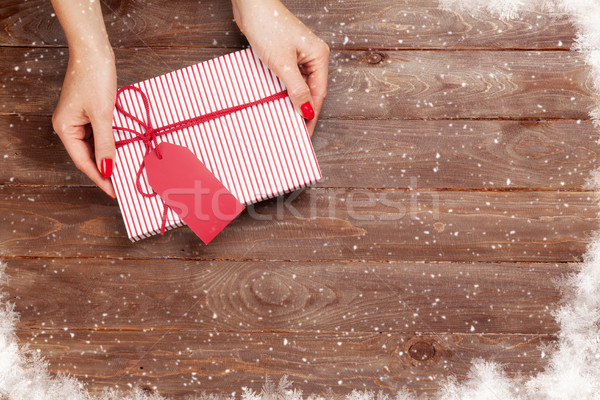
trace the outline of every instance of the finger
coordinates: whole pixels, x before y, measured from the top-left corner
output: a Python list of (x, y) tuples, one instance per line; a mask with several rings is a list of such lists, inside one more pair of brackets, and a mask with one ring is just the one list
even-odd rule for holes
[(115, 146), (112, 128), (112, 109), (110, 112), (94, 113), (90, 114), (90, 119), (92, 126), (94, 141), (94, 150), (97, 167), (104, 178), (110, 178), (112, 175), (114, 165), (115, 153)]
[(307, 129), (309, 133), (309, 136), (312, 137), (314, 132), (316, 128), (317, 120), (317, 118), (314, 119), (309, 121), (306, 124)]
[(291, 101), (294, 106), (301, 114), (305, 119), (310, 120), (314, 119), (315, 115), (312, 99), (311, 92), (298, 67), (295, 62), (287, 64), (285, 63), (274, 66), (273, 70), (278, 77), (282, 80), (286, 87)]
[(309, 87), (311, 88), (311, 95), (314, 106), (314, 111), (315, 117), (311, 120), (307, 121), (307, 128), (311, 137), (313, 135), (326, 95), (326, 89), (327, 81), (325, 77), (325, 87), (323, 87), (322, 79), (318, 76), (318, 72), (315, 72), (311, 75), (309, 75), (308, 80)]
[(327, 94), (328, 74), (328, 58), (323, 58), (325, 59), (317, 61), (314, 66), (311, 66), (312, 70), (308, 76), (307, 82), (310, 89), (315, 111), (315, 120), (317, 120), (320, 113)]
[[(104, 178), (98, 169), (95, 162), (92, 159), (92, 149), (90, 144), (86, 141), (73, 138), (71, 135), (62, 135), (66, 137), (61, 137), (66, 150), (77, 168), (87, 175), (95, 184), (112, 198), (116, 199), (116, 194), (111, 182), (110, 179)], [(83, 127), (74, 127), (73, 130), (84, 129)]]

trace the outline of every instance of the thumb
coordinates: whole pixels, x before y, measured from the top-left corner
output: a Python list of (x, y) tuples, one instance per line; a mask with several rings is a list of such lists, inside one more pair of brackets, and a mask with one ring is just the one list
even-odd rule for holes
[(113, 170), (115, 155), (115, 145), (112, 127), (112, 114), (104, 113), (99, 115), (90, 115), (90, 120), (93, 132), (94, 142), (95, 157), (97, 165), (104, 178), (110, 178), (112, 174)]
[(294, 64), (291, 68), (288, 64), (278, 68), (278, 70), (274, 70), (275, 74), (282, 80), (286, 87), (291, 100), (294, 106), (301, 114), (305, 119), (310, 120), (314, 119), (315, 115), (314, 107), (312, 103), (312, 98), (310, 90), (301, 73), (298, 67)]

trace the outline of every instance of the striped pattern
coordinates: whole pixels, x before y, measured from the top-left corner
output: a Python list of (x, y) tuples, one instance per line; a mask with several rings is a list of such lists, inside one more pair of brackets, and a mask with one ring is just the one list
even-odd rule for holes
[[(317, 182), (321, 175), (304, 121), (292, 106), (288, 97), (245, 109), (199, 125), (159, 137), (158, 142), (164, 141), (188, 147), (242, 204), (246, 205), (277, 196)], [(284, 90), (284, 85), (258, 58), (251, 49), (246, 49), (144, 81), (134, 85), (146, 93), (150, 103), (152, 125), (158, 127), (241, 104), (252, 102)], [(135, 184), (136, 173), (143, 160), (145, 149), (143, 143), (138, 141), (119, 148), (112, 178), (128, 235), (133, 242), (160, 232), (163, 205), (159, 197), (145, 198), (137, 192)], [(122, 94), (124, 108), (141, 119), (145, 118), (142, 101), (130, 90)], [(115, 110), (112, 124), (142, 131), (138, 125)], [(166, 230), (186, 224), (170, 209), (167, 215)], [(127, 139), (131, 135), (114, 130), (115, 141)], [(142, 177), (142, 186), (146, 192), (151, 192), (144, 170)]]

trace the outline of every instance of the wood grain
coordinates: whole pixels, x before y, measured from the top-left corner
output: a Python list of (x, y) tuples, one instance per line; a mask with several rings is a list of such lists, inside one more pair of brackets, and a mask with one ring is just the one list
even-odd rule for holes
[[(464, 379), (475, 357), (502, 363), (510, 377), (531, 375), (543, 369), (559, 328), (551, 315), (561, 298), (554, 281), (577, 268), (569, 262), (580, 260), (598, 225), (596, 193), (584, 190), (587, 175), (599, 167), (597, 134), (587, 115), (595, 101), (588, 69), (577, 53), (568, 51), (576, 34), (566, 17), (532, 12), (507, 22), (488, 15), (471, 16), (438, 9), (437, 0), (365, 0), (283, 1), (295, 14), (333, 48), (329, 76), (329, 96), (313, 141), (325, 178), (316, 188), (251, 207), (206, 247), (185, 227), (132, 245), (126, 236), (119, 207), (73, 167), (49, 122), (59, 95), (68, 56), (64, 36), (48, 0), (0, 1), (0, 86), (0, 257), (8, 262), (9, 285), (3, 288), (21, 316), (17, 329), (20, 342), (48, 359), (51, 373), (71, 373), (95, 393), (109, 387), (140, 386), (144, 391), (178, 398), (203, 392), (240, 394), (243, 386), (259, 391), (268, 374), (274, 381), (286, 374), (305, 395), (348, 394), (354, 389), (393, 392), (405, 386), (418, 394), (432, 393), (451, 378)], [(108, 30), (115, 49), (120, 87), (242, 48), (247, 44), (232, 19), (230, 1), (175, 1), (101, 0)]]
[(0, 186), (1, 232), (0, 252), (8, 257), (78, 257), (107, 258), (130, 257), (214, 259), (311, 260), (472, 261), (520, 261), (553, 262), (575, 261), (580, 259), (597, 225), (598, 206), (592, 193), (568, 192), (478, 192), (411, 190), (351, 189), (313, 189), (297, 192), (289, 196), (263, 202), (250, 208), (235, 220), (208, 246), (204, 246), (188, 228), (182, 228), (132, 244), (126, 237), (124, 226), (117, 204), (97, 188), (59, 188)]
[[(588, 119), (588, 111), (594, 103), (592, 83), (588, 78), (589, 70), (576, 53), (555, 51), (541, 52), (485, 52), (392, 51), (386, 52), (358, 51), (341, 51), (332, 53), (329, 78), (329, 97), (322, 112), (322, 118), (380, 118), (385, 119), (408, 118), (416, 119), (481, 118), (555, 118)], [(0, 94), (0, 114), (51, 114), (57, 101), (67, 60), (67, 50), (48, 48), (23, 50), (18, 48), (0, 47), (0, 57), (19, 70), (0, 76), (0, 84), (6, 86)], [(116, 51), (119, 86), (146, 79), (226, 53), (226, 50), (186, 49), (122, 49)]]
[(108, 387), (128, 389), (129, 385), (179, 398), (201, 392), (240, 393), (243, 386), (259, 391), (267, 376), (276, 381), (283, 375), (287, 375), (297, 389), (302, 389), (305, 395), (314, 394), (325, 395), (330, 388), (337, 395), (348, 394), (354, 389), (386, 392), (392, 394), (405, 387), (418, 393), (430, 392), (443, 386), (451, 376), (460, 380), (466, 378), (472, 360), (479, 357), (499, 362), (506, 368), (509, 378), (517, 374), (532, 375), (544, 368), (541, 344), (548, 351), (555, 338), (548, 335), (483, 335), (461, 334), (411, 335), (392, 333), (336, 333), (260, 332), (244, 333), (181, 331), (158, 332), (150, 331), (135, 331), (23, 330), (18, 332), (20, 339), (46, 356), (52, 372), (69, 372), (95, 392)]
[[(338, 48), (388, 48), (392, 49), (435, 48), (443, 49), (478, 48), (568, 49), (573, 43), (576, 32), (565, 16), (534, 12), (523, 13), (522, 17), (507, 21), (485, 14), (475, 16), (440, 10), (436, 0), (386, 0), (374, 2), (366, 0), (326, 1), (312, 1), (288, 0), (283, 3), (311, 29), (331, 46)], [(103, 0), (102, 4), (109, 36), (114, 46), (135, 47), (240, 47), (247, 44), (234, 23), (230, 1), (199, 1), (178, 0), (150, 3), (139, 0), (124, 1), (116, 0)], [(18, 1), (6, 0), (0, 4), (0, 46), (66, 46), (66, 39), (48, 1), (40, 0)]]
[(324, 177), (319, 187), (361, 187), (404, 188), (408, 187), (431, 188), (454, 188), (469, 189), (492, 188), (562, 189), (575, 190), (585, 188), (591, 172), (600, 167), (598, 133), (590, 121), (479, 121), (467, 120), (441, 121), (387, 120), (383, 121), (325, 120), (320, 124), (312, 140)]
[(331, 59), (328, 93), (330, 97), (323, 110), (325, 117), (346, 116), (360, 118), (417, 118), (421, 119), (434, 118), (565, 118), (586, 119), (588, 110), (593, 106), (592, 82), (588, 80), (588, 69), (574, 52), (437, 52), (433, 51), (411, 52), (357, 52), (333, 52)]
[(554, 333), (559, 329), (552, 315), (560, 298), (556, 283), (563, 275), (574, 271), (573, 267), (561, 264), (430, 263), (266, 262), (95, 260), (12, 260), (6, 271), (11, 280), (6, 292), (15, 302), (21, 326), (31, 329), (80, 329), (208, 331), (351, 332), (416, 333), (516, 333), (531, 334)]
[[(323, 120), (312, 139), (323, 175), (318, 187), (421, 188), (455, 188), (470, 189), (507, 188), (576, 190), (586, 187), (586, 182), (591, 173), (600, 166), (598, 135), (590, 121), (437, 121), (395, 120), (378, 122), (349, 120)], [(77, 185), (93, 186), (92, 181), (75, 168), (58, 137), (53, 132), (50, 118), (45, 116), (0, 116), (0, 184)]]

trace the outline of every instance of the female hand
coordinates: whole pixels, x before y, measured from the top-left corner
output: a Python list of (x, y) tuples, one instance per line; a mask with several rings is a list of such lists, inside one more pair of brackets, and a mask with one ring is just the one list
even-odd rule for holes
[(287, 88), (291, 100), (297, 110), (308, 120), (307, 127), (312, 137), (323, 102), (326, 96), (327, 88), (329, 49), (326, 43), (319, 38), (290, 12), (279, 0), (232, 0), (234, 17), (240, 29), (244, 33), (252, 47), (259, 57), (283, 82)]
[(59, 101), (53, 116), (53, 126), (63, 143), (66, 149), (76, 166), (113, 199), (116, 195), (110, 179), (112, 172), (115, 155), (115, 148), (112, 127), (112, 119), (116, 96), (116, 70), (112, 50), (108, 53), (104, 52), (88, 53), (80, 56), (76, 51), (70, 57)]
[(53, 6), (65, 32), (69, 46), (69, 61), (59, 101), (53, 116), (53, 126), (76, 166), (90, 178), (112, 198), (116, 197), (110, 178), (115, 157), (115, 148), (112, 130), (112, 118), (116, 97), (116, 72), (114, 54), (107, 36), (99, 1), (85, 0), (52, 0)]

